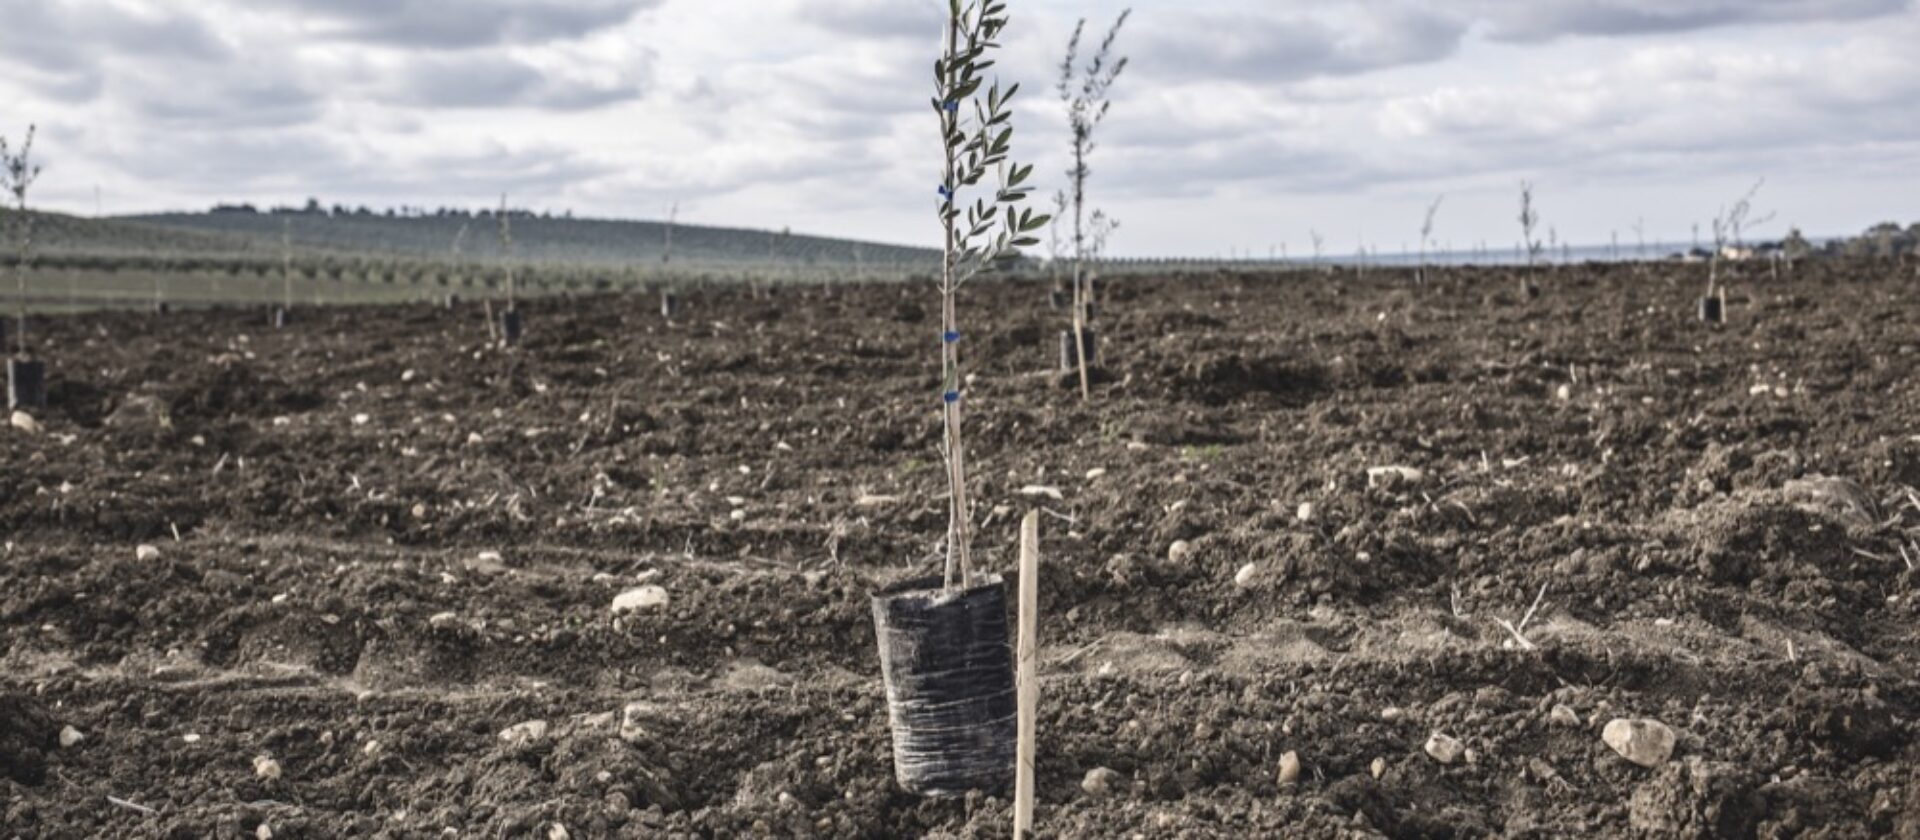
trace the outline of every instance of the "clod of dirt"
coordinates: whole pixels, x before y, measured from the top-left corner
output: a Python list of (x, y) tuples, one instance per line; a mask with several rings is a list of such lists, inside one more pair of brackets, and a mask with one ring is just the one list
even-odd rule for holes
[(655, 736), (660, 730), (662, 722), (668, 710), (660, 704), (648, 701), (635, 701), (626, 704), (622, 711), (622, 716), (618, 735), (624, 741), (635, 744), (644, 742)]
[(1096, 796), (1109, 796), (1115, 793), (1123, 781), (1122, 777), (1117, 771), (1104, 767), (1096, 767), (1088, 772), (1083, 779), (1081, 787), (1086, 793)]
[(1300, 760), (1296, 751), (1288, 751), (1280, 758), (1277, 774), (1277, 782), (1283, 788), (1297, 784), (1301, 776), (1302, 769)]
[(656, 585), (648, 585), (625, 591), (616, 596), (612, 603), (612, 612), (616, 614), (645, 611), (665, 607), (669, 602), (670, 598), (666, 589)]
[(545, 739), (549, 730), (549, 724), (543, 720), (530, 720), (507, 727), (499, 733), (500, 740), (513, 747), (524, 747), (538, 742)]
[(25, 785), (39, 785), (45, 778), (48, 754), (56, 742), (56, 731), (49, 714), (34, 700), (26, 694), (0, 689), (0, 775)]
[(1787, 501), (1802, 510), (1831, 517), (1851, 528), (1871, 528), (1876, 522), (1876, 509), (1873, 500), (1859, 484), (1846, 479), (1821, 476), (1814, 476), (1787, 482), (1781, 490)]
[(1725, 838), (1753, 836), (1764, 805), (1757, 791), (1759, 780), (1756, 775), (1735, 765), (1690, 757), (1687, 761), (1674, 763), (1636, 788), (1630, 799), (1629, 816), (1632, 826), (1653, 836), (1681, 838)]
[(141, 544), (136, 547), (136, 559), (140, 561), (151, 561), (159, 559), (161, 553), (157, 546), (149, 544)]
[(1456, 763), (1465, 755), (1466, 747), (1462, 742), (1450, 736), (1436, 732), (1431, 735), (1424, 745), (1425, 752), (1432, 758), (1440, 763), (1450, 765)]
[(31, 435), (38, 435), (42, 429), (39, 424), (28, 412), (17, 410), (12, 413), (10, 420), (12, 427)]
[(1656, 768), (1668, 762), (1678, 740), (1672, 729), (1656, 720), (1619, 718), (1611, 721), (1603, 728), (1602, 741), (1624, 758), (1643, 767)]

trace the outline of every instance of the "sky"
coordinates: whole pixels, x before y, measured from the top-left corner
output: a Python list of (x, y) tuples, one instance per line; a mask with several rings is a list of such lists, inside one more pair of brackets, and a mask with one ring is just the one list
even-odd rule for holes
[[(217, 202), (487, 207), (509, 192), (515, 205), (601, 217), (662, 219), (676, 202), (683, 221), (933, 246), (940, 238), (934, 196), (940, 149), (929, 100), (944, 4), (933, 0), (0, 0), (0, 135), (13, 139), (36, 121), (44, 170), (33, 203), (77, 214), (203, 209)], [(1755, 236), (1850, 234), (1879, 221), (1920, 219), (1920, 0), (1136, 0), (1118, 50), (1130, 58), (1094, 152), (1088, 201), (1120, 221), (1110, 251), (1119, 256), (1307, 256), (1317, 231), (1328, 255), (1417, 247), (1422, 218), (1436, 199), (1435, 247), (1514, 247), (1520, 182), (1532, 181), (1543, 228), (1572, 243), (1682, 241), (1762, 178), (1755, 215), (1778, 214)], [(1012, 18), (997, 72), (1016, 83), (1014, 158), (1033, 163), (1043, 192), (1064, 185), (1069, 140), (1053, 81), (1077, 19), (1099, 34), (1127, 4), (1105, 0), (1007, 0)]]

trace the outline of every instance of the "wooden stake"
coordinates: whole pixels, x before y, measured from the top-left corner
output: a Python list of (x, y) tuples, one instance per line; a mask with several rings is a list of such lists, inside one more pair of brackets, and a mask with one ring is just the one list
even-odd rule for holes
[(1039, 563), (1039, 513), (1035, 511), (1027, 514), (1021, 526), (1019, 585), (1019, 633), (1017, 645), (1017, 759), (1013, 833), (1015, 840), (1025, 840), (1032, 835), (1034, 822), (1036, 717), (1038, 695), (1037, 672), (1037, 571)]

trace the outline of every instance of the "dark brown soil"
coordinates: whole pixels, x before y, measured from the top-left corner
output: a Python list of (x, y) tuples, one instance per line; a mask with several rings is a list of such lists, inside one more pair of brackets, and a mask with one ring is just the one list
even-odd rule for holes
[[(1920, 837), (1920, 572), (1920, 284), (1887, 266), (1804, 266), (1793, 279), (1738, 281), (1726, 327), (1694, 320), (1695, 268), (1567, 268), (1528, 304), (1510, 271), (1456, 271), (1423, 288), (1401, 275), (1200, 276), (1114, 282), (1100, 314), (1104, 372), (1088, 405), (1053, 371), (1059, 326), (1041, 285), (983, 284), (971, 292), (969, 432), (983, 555), (1007, 573), (1019, 515), (1044, 506), (1041, 824), (1047, 837)], [(929, 288), (697, 293), (671, 326), (646, 297), (534, 303), (523, 348), (489, 349), (478, 308), (305, 311), (288, 331), (265, 330), (263, 312), (85, 316), (45, 324), (53, 403), (39, 435), (0, 429), (0, 836), (43, 837), (382, 837), (785, 837), (1006, 837), (1010, 812), (1003, 798), (921, 801), (895, 790), (867, 592), (933, 566), (944, 526)], [(1620, 716), (1656, 718), (1680, 733), (1675, 758), (1655, 770), (1628, 764), (1600, 741), (1601, 726)], [(667, 608), (614, 616), (614, 596), (647, 583), (669, 590)], [(1463, 741), (1469, 755), (1445, 766), (1422, 751), (1436, 731)], [(1369, 467), (1420, 469), (1420, 480), (1369, 484)], [(1099, 766), (1120, 774), (1105, 796), (1080, 785)], [(1292, 750), (1304, 773), (1283, 788), (1275, 769)], [(545, 736), (504, 740), (502, 730), (538, 719)], [(1539, 597), (1522, 646), (1498, 621), (1517, 623)]]

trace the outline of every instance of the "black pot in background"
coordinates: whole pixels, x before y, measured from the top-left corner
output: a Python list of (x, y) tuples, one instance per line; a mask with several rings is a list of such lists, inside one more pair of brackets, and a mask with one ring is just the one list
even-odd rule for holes
[(7, 361), (8, 399), (9, 410), (44, 407), (47, 402), (45, 363), (39, 360), (12, 358)]
[[(1074, 331), (1068, 330), (1060, 333), (1059, 345), (1060, 349), (1060, 369), (1064, 372), (1078, 371), (1080, 359), (1074, 348)], [(1081, 332), (1084, 337), (1085, 357), (1089, 369), (1097, 365), (1097, 350), (1096, 331), (1091, 327), (1085, 327)]]
[(660, 297), (660, 309), (662, 317), (669, 320), (678, 317), (680, 310), (680, 304), (677, 296), (669, 292), (663, 292)]
[(501, 335), (504, 344), (511, 345), (519, 343), (523, 333), (523, 320), (522, 313), (516, 309), (509, 309), (501, 314)]
[(165, 301), (156, 301), (153, 306), (152, 310), (154, 314), (161, 315), (167, 315), (170, 311), (170, 304)]
[(291, 314), (289, 310), (283, 307), (276, 307), (272, 312), (270, 322), (273, 327), (277, 329), (285, 328), (291, 322)]
[(1714, 324), (1724, 323), (1725, 317), (1725, 303), (1724, 296), (1709, 296), (1698, 299), (1698, 311), (1700, 320), (1707, 323)]
[(1049, 293), (1050, 308), (1057, 311), (1065, 310), (1071, 305), (1071, 295), (1067, 291), (1056, 289)]
[(1000, 792), (1009, 788), (1014, 777), (1017, 730), (1013, 651), (1009, 640), (1007, 587), (998, 577), (987, 576), (969, 590), (945, 593), (940, 578), (913, 579), (873, 594), (872, 609), (888, 701), (896, 779), (903, 789), (923, 796), (959, 796), (973, 790)]

